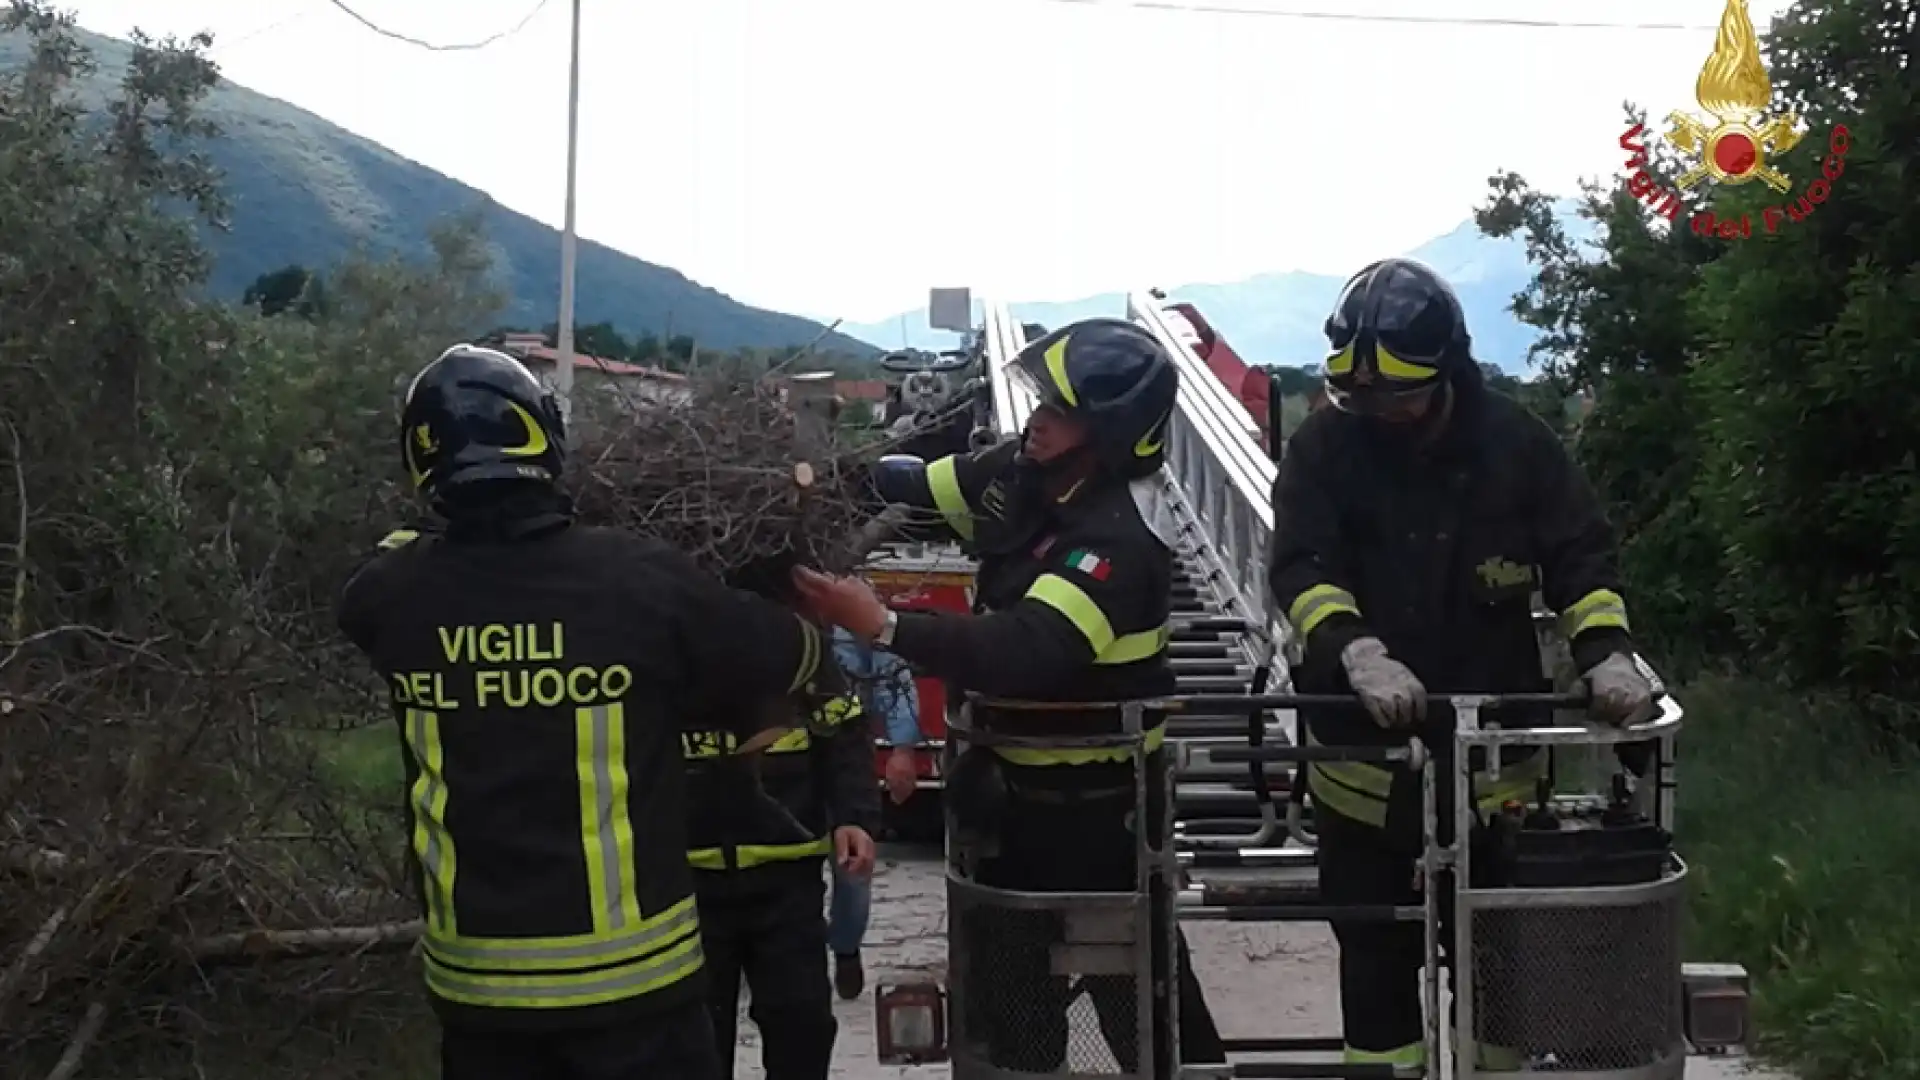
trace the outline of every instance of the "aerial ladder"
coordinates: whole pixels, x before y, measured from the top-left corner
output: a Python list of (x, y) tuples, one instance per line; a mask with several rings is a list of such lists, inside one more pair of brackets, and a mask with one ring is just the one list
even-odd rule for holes
[[(1353, 698), (1296, 695), (1288, 670), (1299, 654), (1283, 613), (1271, 610), (1265, 575), (1278, 431), (1264, 450), (1262, 425), (1211, 370), (1156, 291), (1130, 293), (1123, 315), (1156, 336), (1182, 374), (1160, 491), (1179, 528), (1170, 658), (1180, 685), (1175, 699), (1117, 704), (1123, 733), (1069, 742), (1131, 747), (1145, 777), (1144, 708), (1165, 709), (1172, 798), (1151, 800), (1141, 780), (1135, 820), (1164, 804), (1164, 844), (1138, 828), (1140, 868), (1135, 894), (1008, 893), (971, 880), (966, 842), (948, 833), (949, 983), (885, 986), (877, 1000), (882, 1059), (899, 1062), (951, 1057), (955, 1080), (1007, 1080), (1035, 1074), (1008, 1067), (975, 1028), (976, 1003), (997, 996), (995, 965), (979, 963), (1000, 918), (1050, 911), (1063, 929), (1050, 954), (1055, 975), (1082, 980), (1126, 974), (1139, 991), (1134, 1068), (1076, 1050), (1054, 1075), (1153, 1078), (1154, 1047), (1172, 1041), (1177, 1017), (1151, 1018), (1152, 954), (1168, 946), (1166, 921), (1149, 916), (1156, 902), (1168, 902), (1180, 921), (1320, 922), (1353, 917), (1416, 922), (1425, 928), (1426, 1065), (1345, 1062), (1339, 1037), (1321, 1033), (1271, 1033), (1228, 1039), (1229, 1065), (1175, 1064), (1173, 1074), (1192, 1080), (1261, 1077), (1415, 1080), (1426, 1077), (1551, 1076), (1556, 1080), (1680, 1080), (1689, 1053), (1723, 1053), (1746, 1042), (1746, 974), (1736, 965), (1682, 964), (1679, 935), (1687, 865), (1672, 849), (1675, 738), (1684, 713), (1664, 692), (1656, 719), (1627, 731), (1584, 725), (1577, 695), (1452, 695), (1458, 728), (1451, 754), (1434, 754), (1416, 738), (1403, 748), (1308, 747), (1299, 730), (1299, 708), (1353, 708)], [(1310, 801), (1295, 776), (1307, 761), (1357, 760), (1421, 774), (1425, 844), (1421, 865), (1429, 887), (1420, 905), (1361, 910), (1322, 904), (1317, 894)], [(1519, 745), (1541, 746), (1555, 766), (1531, 806), (1515, 807), (1488, 866), (1474, 868), (1465, 838), (1476, 825), (1469, 760)], [(994, 437), (1019, 433), (1037, 402), (1008, 368), (1030, 331), (1003, 304), (987, 301), (967, 333), (985, 395), (979, 415)], [(1497, 726), (1500, 707), (1555, 708), (1555, 727), (1510, 732)], [(1625, 742), (1653, 746), (1652, 765), (1636, 784), (1616, 769), (1614, 749)], [(960, 744), (1022, 743), (959, 716), (949, 734)], [(1074, 1045), (1101, 1045), (1103, 1032), (1088, 1011), (1072, 1016)], [(1459, 917), (1442, 922), (1446, 899)]]

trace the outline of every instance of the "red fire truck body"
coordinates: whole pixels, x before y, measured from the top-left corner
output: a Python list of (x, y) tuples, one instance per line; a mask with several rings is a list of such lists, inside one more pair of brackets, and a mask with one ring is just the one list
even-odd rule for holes
[[(884, 602), (901, 610), (945, 611), (966, 614), (973, 609), (975, 563), (952, 544), (938, 545), (901, 545), (886, 550), (868, 562), (864, 573)], [(940, 679), (915, 674), (923, 745), (915, 754), (920, 789), (940, 789), (940, 758), (946, 735), (946, 689)], [(881, 775), (892, 746), (881, 733), (876, 735), (876, 776)]]

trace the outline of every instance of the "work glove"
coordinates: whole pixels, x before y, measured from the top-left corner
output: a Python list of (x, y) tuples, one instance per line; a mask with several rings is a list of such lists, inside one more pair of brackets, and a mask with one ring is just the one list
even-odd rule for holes
[(1390, 657), (1383, 642), (1373, 637), (1362, 637), (1353, 641), (1342, 651), (1340, 659), (1353, 689), (1370, 715), (1383, 728), (1406, 728), (1424, 718), (1427, 693), (1424, 686), (1409, 668)]
[(1615, 726), (1626, 726), (1642, 722), (1651, 716), (1653, 711), (1653, 688), (1629, 656), (1621, 653), (1613, 653), (1590, 669), (1584, 675), (1590, 695), (1589, 716), (1595, 722)]

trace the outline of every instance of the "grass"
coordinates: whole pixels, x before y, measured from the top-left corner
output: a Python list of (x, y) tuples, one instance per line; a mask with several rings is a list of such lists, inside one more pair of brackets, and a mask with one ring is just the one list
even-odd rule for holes
[(1698, 681), (1682, 693), (1689, 714), (1680, 757), (1679, 832), (1696, 874), (1688, 951), (1698, 959), (1739, 961), (1756, 979), (1756, 1017), (1762, 1052), (1811, 1080), (1920, 1078), (1920, 786), (1912, 768), (1869, 744), (1857, 718), (1832, 701), (1797, 701), (1745, 681), (1718, 679)]

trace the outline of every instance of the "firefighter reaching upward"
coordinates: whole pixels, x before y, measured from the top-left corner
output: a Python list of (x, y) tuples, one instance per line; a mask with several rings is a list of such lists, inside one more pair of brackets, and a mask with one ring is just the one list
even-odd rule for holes
[(519, 362), (492, 350), (457, 345), (422, 369), (406, 393), (400, 430), (404, 463), (444, 527), (394, 534), (342, 590), (338, 622), (388, 684), (403, 743), (416, 878), (424, 900), (423, 964), (429, 993), (442, 1022), (442, 1069), (447, 1080), (638, 1080), (659, 1077), (717, 1080), (720, 1074), (704, 998), (701, 941), (684, 830), (686, 813), (678, 722), (688, 716), (725, 718), (728, 736), (753, 748), (779, 738), (791, 718), (729, 703), (798, 692), (816, 678), (825, 648), (816, 628), (774, 603), (730, 590), (660, 543), (573, 524), (571, 503), (559, 488), (565, 436), (555, 402)]
[[(1168, 695), (1176, 687), (1167, 655), (1173, 567), (1172, 538), (1156, 481), (1178, 385), (1178, 371), (1157, 339), (1133, 323), (1098, 318), (1066, 327), (1028, 344), (1014, 365), (1040, 402), (1021, 438), (981, 452), (936, 459), (884, 458), (875, 476), (885, 500), (934, 510), (979, 557), (976, 616), (887, 610), (864, 583), (801, 571), (802, 592), (825, 619), (960, 687), (995, 697), (1057, 702), (1111, 702)], [(984, 885), (1024, 891), (1131, 891), (1135, 886), (1134, 788), (1129, 750), (974, 748), (949, 771), (955, 815), (973, 818), (998, 849), (976, 869)], [(996, 974), (993, 992), (975, 1000), (995, 1066), (1034, 1073), (1059, 1069), (1067, 1048), (1068, 980), (1050, 972), (1050, 946), (1060, 940), (1061, 927), (1044, 913), (1032, 933), (982, 934), (975, 945), (995, 952), (977, 963)], [(1137, 1062), (1130, 987), (1125, 977), (1085, 976), (1115, 1058), (1130, 1071)], [(993, 720), (1012, 735), (1070, 735), (1117, 729), (1117, 710), (999, 711)], [(1181, 962), (1181, 1056), (1191, 1062), (1225, 1061), (1199, 988)], [(1156, 951), (1156, 1006), (1165, 1008), (1167, 956)], [(1154, 716), (1148, 745), (1158, 748), (1164, 717)], [(1149, 758), (1157, 775), (1166, 765), (1157, 749)], [(1158, 776), (1146, 784), (1156, 794), (1164, 787)]]
[[(1275, 484), (1270, 583), (1276, 602), (1306, 646), (1296, 684), (1303, 693), (1355, 693), (1366, 712), (1307, 711), (1310, 737), (1324, 745), (1384, 744), (1420, 734), (1429, 747), (1451, 752), (1451, 712), (1427, 708), (1427, 693), (1514, 693), (1548, 691), (1532, 617), (1536, 587), (1555, 613), (1591, 693), (1591, 712), (1606, 723), (1634, 723), (1649, 714), (1654, 691), (1636, 667), (1615, 565), (1614, 539), (1592, 490), (1552, 430), (1517, 403), (1484, 387), (1458, 300), (1446, 282), (1417, 261), (1390, 258), (1352, 277), (1325, 326), (1333, 350), (1325, 368), (1331, 408), (1312, 413), (1292, 438)], [(1416, 773), (1327, 761), (1309, 767), (1322, 897), (1329, 904), (1413, 904), (1421, 825)], [(1423, 932), (1419, 924), (1335, 921), (1348, 1061), (1409, 1065), (1421, 1064)], [(1482, 778), (1475, 795), (1483, 809), (1530, 798), (1544, 761), (1538, 754), (1516, 764), (1510, 751), (1497, 782)], [(1540, 718), (1498, 717), (1523, 724)]]

